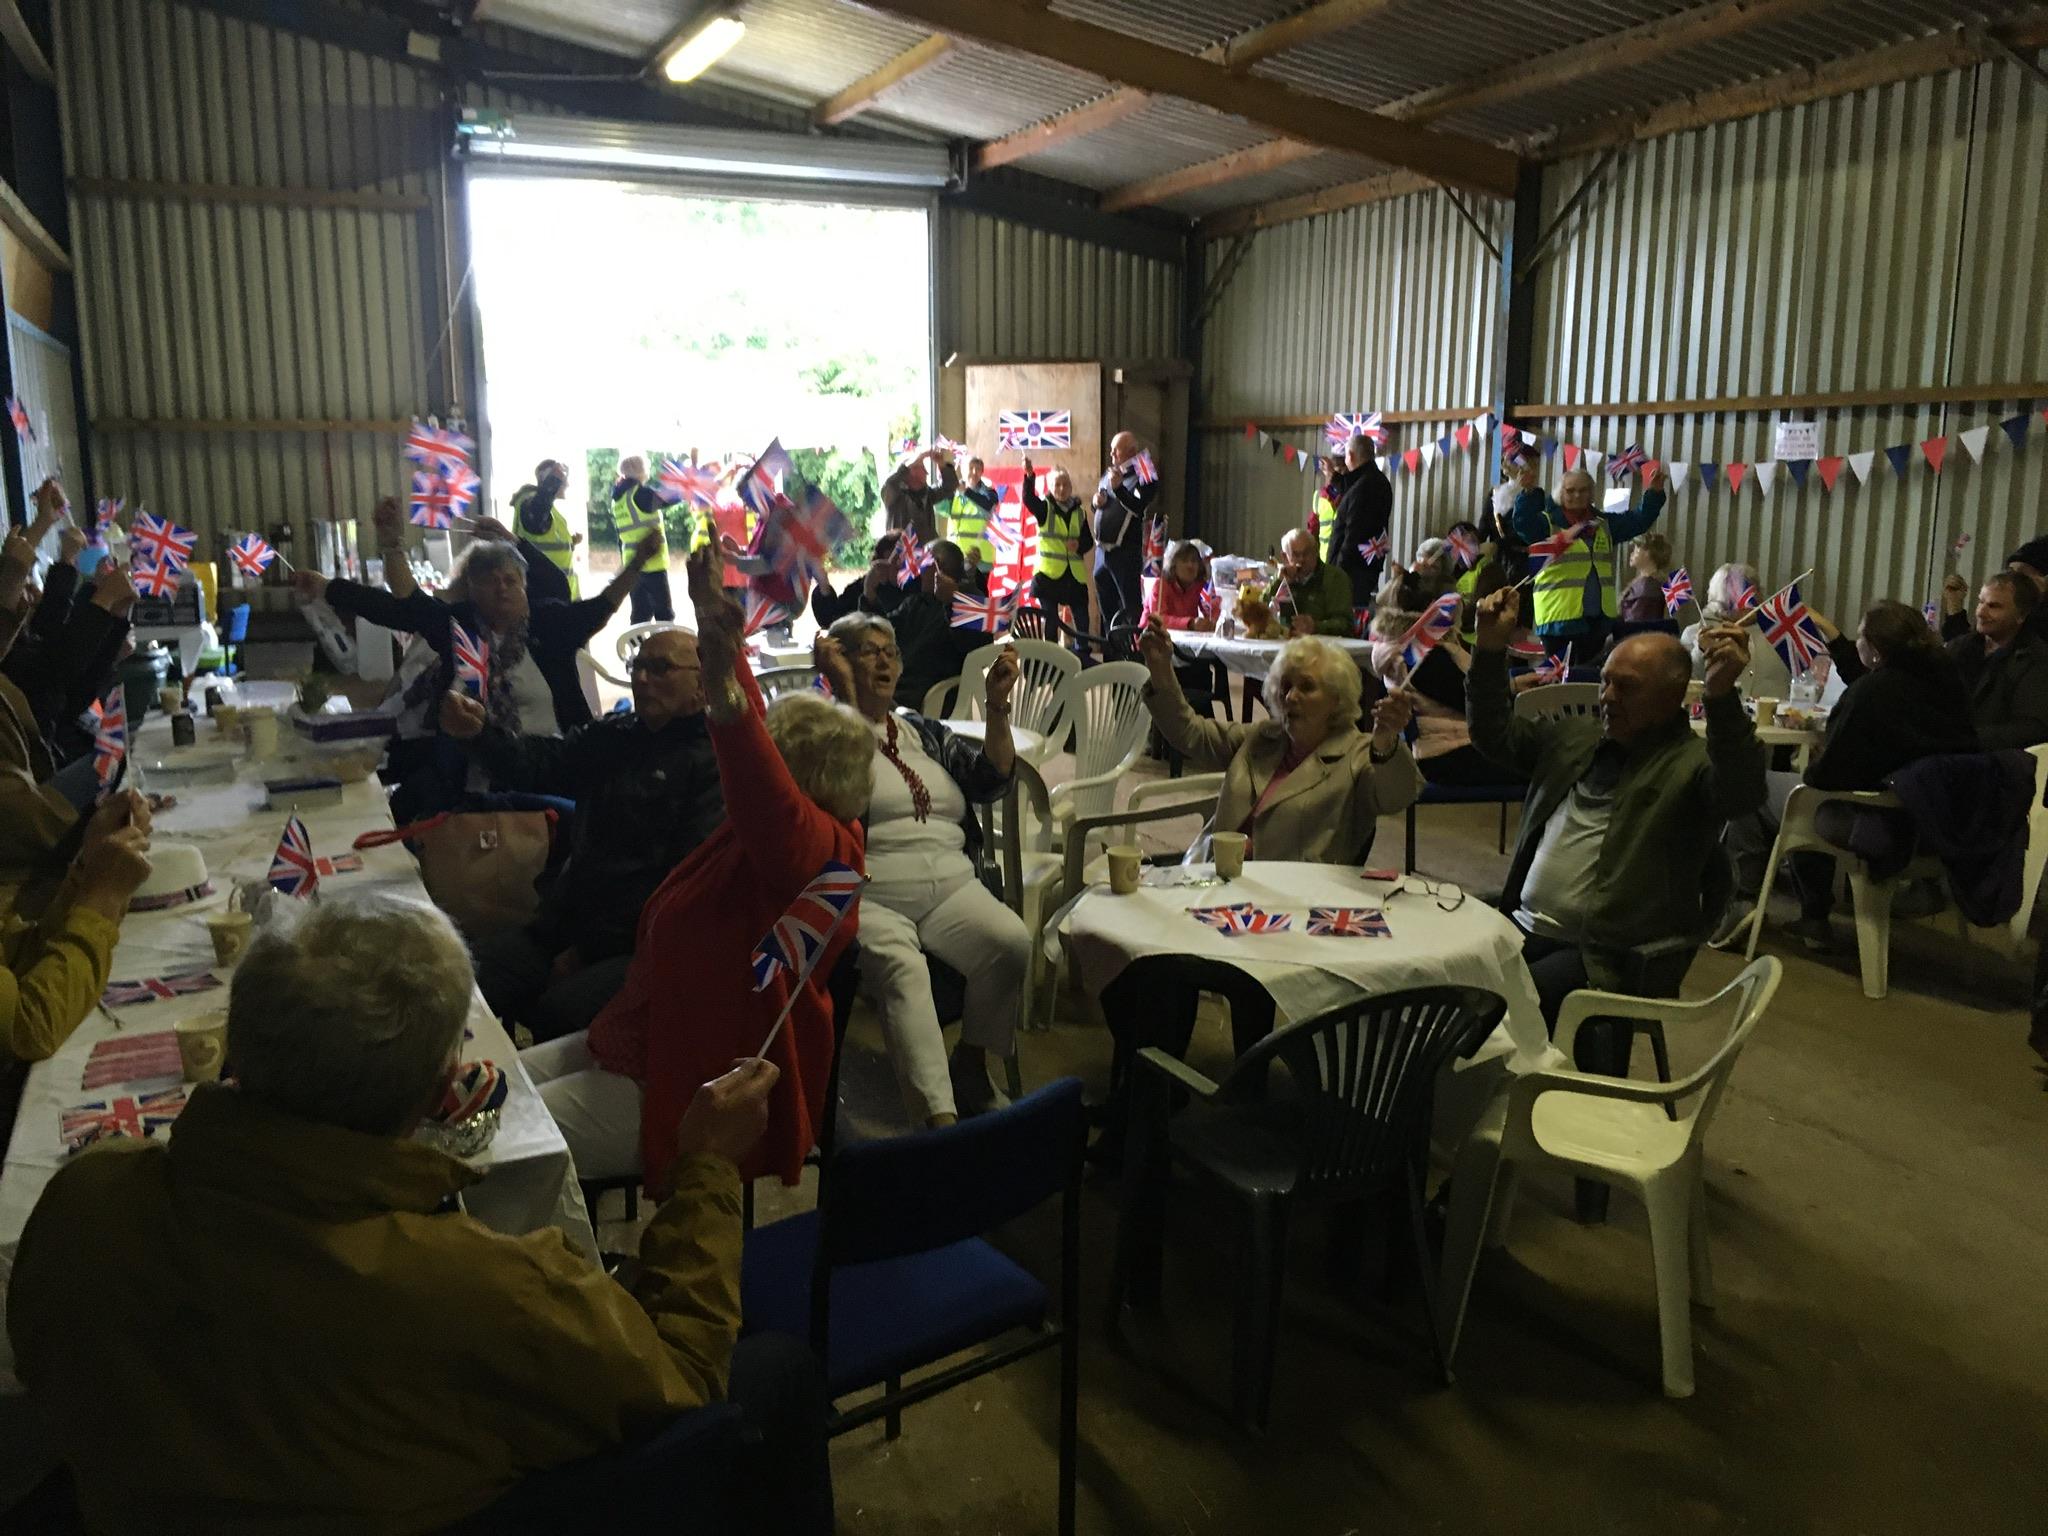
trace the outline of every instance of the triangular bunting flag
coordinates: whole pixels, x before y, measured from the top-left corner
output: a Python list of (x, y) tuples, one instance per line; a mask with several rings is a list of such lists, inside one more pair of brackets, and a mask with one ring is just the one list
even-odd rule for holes
[(1275, 457), (1279, 456), (1283, 446), (1280, 441), (1262, 433), (1262, 443)]
[(1457, 445), (1460, 449), (1469, 448), (1473, 434), (1473, 427), (1468, 423), (1456, 428), (1454, 434)]
[(1989, 425), (1984, 425), (1960, 433), (1960, 439), (1970, 455), (1973, 462), (1981, 463), (1991, 429)]
[(2023, 447), (2030, 423), (2030, 417), (2023, 413), (2006, 419), (1999, 423), (2017, 450)]
[(1558, 440), (1545, 438), (1537, 439), (1530, 438), (1525, 433), (1525, 441), (1531, 441), (1540, 442), (1543, 454), (1547, 458), (1554, 458), (1561, 445)]
[(1823, 485), (1827, 491), (1832, 492), (1846, 462), (1843, 457), (1835, 456), (1821, 458), (1815, 462)]
[(1899, 445), (1885, 448), (1882, 452), (1898, 477), (1903, 477), (1911, 451), (1911, 445)]
[(2048, 406), (2044, 406), (2039, 410), (2044, 422), (2048, 422)]
[(1491, 434), (1496, 419), (1490, 410), (1473, 419), (1472, 424), (1476, 432), (1482, 435)]
[(1597, 477), (1601, 466), (1607, 456), (1603, 453), (1591, 450), (1582, 450), (1582, 458), (1588, 471)]
[(1785, 461), (1784, 466), (1797, 486), (1803, 490), (1807, 483), (1808, 474), (1813, 461), (1802, 459)]
[(1297, 450), (1292, 444), (1285, 444), (1282, 448), (1282, 458), (1290, 467), (1296, 462)]
[(1385, 459), (1382, 466), (1383, 471), (1390, 479), (1402, 470), (1404, 454), (1392, 454)]
[(1434, 441), (1423, 445), (1421, 450), (1422, 460), (1425, 465), (1433, 465), (1440, 451), (1440, 445)]
[(1686, 462), (1673, 462), (1665, 466), (1669, 476), (1671, 487), (1674, 492), (1682, 487), (1686, 482), (1692, 466)]
[(1446, 457), (1453, 451), (1452, 446), (1453, 440), (1450, 434), (1446, 434), (1438, 439), (1436, 444), (1439, 454)]
[(1867, 450), (1847, 456), (1848, 465), (1859, 483), (1866, 482), (1874, 467), (1876, 456), (1876, 450)]
[(1259, 433), (1255, 423), (1248, 421), (1245, 425), (1245, 437), (1247, 441), (1253, 441), (1258, 437)]
[(1731, 462), (1726, 465), (1726, 475), (1732, 491), (1739, 493), (1741, 489), (1743, 480), (1749, 469), (1747, 464), (1740, 462)]
[(1943, 435), (1924, 440), (1919, 446), (1933, 470), (1938, 474), (1942, 469), (1948, 445), (1947, 437)]
[(1753, 466), (1760, 491), (1768, 498), (1773, 488), (1775, 476), (1780, 465), (1775, 461), (1760, 461)]
[(1575, 470), (1579, 465), (1581, 453), (1577, 445), (1566, 442), (1563, 446), (1564, 463), (1567, 470)]
[(1411, 473), (1419, 470), (1422, 462), (1422, 455), (1421, 450), (1412, 448), (1403, 453), (1402, 457), (1406, 467)]
[(1318, 461), (1318, 456), (1311, 452), (1302, 451), (1298, 459), (1298, 468), (1304, 473), (1312, 472)]
[(1703, 490), (1711, 492), (1716, 489), (1718, 467), (1716, 463), (1703, 461), (1698, 464), (1698, 471), (1701, 485)]

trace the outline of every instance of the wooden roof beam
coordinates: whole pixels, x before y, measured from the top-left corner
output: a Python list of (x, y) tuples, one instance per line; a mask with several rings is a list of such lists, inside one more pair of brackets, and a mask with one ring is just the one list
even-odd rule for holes
[(1512, 197), (1519, 161), (1514, 153), (1482, 141), (1436, 132), (1299, 92), (1274, 82), (1234, 74), (1223, 65), (1053, 13), (1024, 10), (1003, 0), (879, 0), (879, 8), (976, 42), (1041, 57), (1142, 91), (1185, 99), (1304, 143), (1362, 156), (1480, 194)]
[(1226, 210), (1201, 221), (1196, 232), (1203, 239), (1223, 238), (1288, 222), (1429, 190), (1435, 184), (1430, 178), (1401, 170), (1267, 203)]
[(1214, 57), (1234, 72), (1246, 72), (1254, 63), (1356, 25), (1393, 6), (1398, 0), (1326, 0), (1301, 11), (1254, 29), (1205, 52), (1204, 57)]
[(1278, 138), (1149, 179), (1124, 185), (1104, 193), (1098, 206), (1106, 213), (1162, 203), (1180, 195), (1253, 176), (1324, 152), (1316, 146)]
[(934, 33), (815, 107), (812, 114), (813, 125), (818, 127), (836, 125), (866, 110), (889, 91), (944, 59), (957, 47), (952, 37)]
[(1067, 140), (1100, 131), (1141, 111), (1152, 98), (1144, 91), (1119, 89), (1074, 109), (977, 147), (973, 162), (976, 169), (992, 169), (1041, 152)]

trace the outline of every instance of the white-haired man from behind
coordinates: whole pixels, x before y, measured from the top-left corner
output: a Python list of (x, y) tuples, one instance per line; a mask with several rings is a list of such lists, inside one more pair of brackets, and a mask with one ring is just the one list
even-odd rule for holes
[[(488, 1507), (528, 1476), (653, 1432), (683, 1412), (727, 1397), (739, 1319), (740, 1191), (735, 1165), (761, 1133), (773, 1067), (748, 1061), (699, 1091), (680, 1125), (674, 1192), (646, 1228), (631, 1292), (575, 1253), (559, 1230), (498, 1234), (459, 1211), (455, 1198), (481, 1174), (413, 1137), (459, 1061), (474, 980), (461, 939), (439, 911), (385, 896), (323, 903), (259, 935), (235, 972), (227, 1025), (230, 1081), (195, 1088), (170, 1140), (90, 1149), (55, 1174), (25, 1229), (11, 1280), (7, 1320), (20, 1375), (73, 1476), (87, 1526), (110, 1531), (156, 1526), (217, 1531), (418, 1531), (439, 1529)], [(821, 1433), (812, 1447), (785, 1446), (780, 1478), (830, 1499)], [(791, 1506), (789, 1528), (821, 1529)], [(775, 1480), (759, 1496), (785, 1497)]]

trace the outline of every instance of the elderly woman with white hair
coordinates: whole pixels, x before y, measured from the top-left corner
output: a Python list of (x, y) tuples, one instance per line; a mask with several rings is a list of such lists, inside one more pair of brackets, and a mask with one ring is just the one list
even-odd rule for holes
[[(870, 878), (862, 930), (861, 991), (877, 1010), (907, 1109), (920, 1124), (938, 1127), (997, 1104), (986, 1058), (1010, 1056), (1029, 962), (1029, 939), (1019, 918), (981, 883), (976, 869), (980, 832), (975, 810), (1005, 793), (1015, 772), (1010, 703), (1020, 667), (1013, 649), (1001, 652), (986, 677), (986, 738), (978, 745), (893, 702), (902, 661), (891, 624), (871, 614), (842, 617), (816, 645), (817, 663), (838, 698), (850, 701), (867, 723), (876, 749), (864, 825)], [(966, 982), (960, 1042), (948, 1058), (933, 997), (927, 953), (959, 972)]]
[(1421, 792), (1423, 781), (1403, 737), (1414, 706), (1405, 691), (1391, 692), (1373, 707), (1370, 735), (1358, 729), (1363, 683), (1357, 664), (1343, 648), (1322, 637), (1296, 637), (1281, 648), (1266, 679), (1265, 698), (1276, 717), (1258, 723), (1229, 724), (1194, 714), (1174, 674), (1171, 638), (1156, 619), (1144, 632), (1139, 652), (1152, 677), (1144, 695), (1156, 729), (1193, 767), (1225, 774), (1211, 831), (1242, 831), (1250, 836), (1249, 856), (1265, 860), (1343, 863), (1360, 860), (1371, 845), (1378, 817), (1404, 810)]
[(1513, 519), (1515, 533), (1541, 561), (1533, 580), (1535, 632), (1553, 656), (1572, 645), (1582, 659), (1598, 654), (1607, 641), (1619, 611), (1619, 596), (1614, 590), (1615, 547), (1648, 532), (1664, 508), (1668, 478), (1661, 464), (1637, 506), (1612, 513), (1601, 512), (1594, 478), (1585, 468), (1570, 469), (1559, 483), (1559, 500), (1553, 501), (1540, 485), (1540, 465), (1532, 456), (1520, 467)]
[[(1753, 566), (1732, 562), (1719, 566), (1708, 581), (1699, 622), (1686, 627), (1679, 637), (1692, 657), (1695, 677), (1705, 677), (1706, 653), (1702, 638), (1755, 609), (1763, 595)], [(1750, 646), (1750, 658), (1736, 685), (1746, 698), (1787, 698), (1791, 681), (1790, 669), (1774, 645), (1762, 644)]]
[[(447, 917), (427, 905), (370, 895), (300, 905), (260, 931), (235, 970), (226, 1021), (230, 1080), (193, 1087), (171, 1138), (87, 1150), (56, 1171), (23, 1232), (7, 1296), (9, 1333), (37, 1416), (72, 1472), (87, 1528), (122, 1529), (146, 1505), (166, 1529), (440, 1531), (490, 1507), (530, 1475), (617, 1446), (701, 1405), (730, 1399), (771, 1436), (785, 1423), (791, 1341), (739, 1342), (740, 1162), (760, 1134), (776, 1071), (760, 1060), (722, 1069), (673, 1133), (674, 1191), (641, 1235), (639, 1274), (628, 1289), (548, 1227), (518, 1235), (488, 1229), (459, 1205), (482, 1171), (413, 1136), (458, 1072), (474, 990), (468, 955)], [(793, 1531), (830, 1529), (821, 1413), (742, 1494)], [(148, 1340), (149, 1370), (134, 1370), (135, 1340)]]

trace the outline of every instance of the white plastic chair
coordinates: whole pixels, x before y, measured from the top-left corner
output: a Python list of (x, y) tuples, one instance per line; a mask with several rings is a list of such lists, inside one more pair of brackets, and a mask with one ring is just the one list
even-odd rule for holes
[(1515, 717), (1523, 719), (1574, 718), (1598, 716), (1600, 687), (1592, 683), (1560, 683), (1530, 689), (1516, 695), (1513, 704)]
[(1067, 722), (1072, 731), (1076, 777), (1051, 789), (1051, 811), (1058, 822), (1113, 810), (1116, 786), (1135, 763), (1144, 746), (1149, 719), (1142, 696), (1150, 675), (1138, 662), (1110, 662), (1082, 670), (1068, 680)]
[(810, 690), (819, 673), (814, 666), (790, 666), (765, 669), (754, 675), (765, 701), (771, 702), (784, 694)]
[(1714, 1305), (1704, 1191), (1704, 1138), (1742, 1047), (1768, 1007), (1782, 978), (1782, 962), (1767, 956), (1753, 963), (1713, 997), (1697, 1002), (1645, 999), (1591, 991), (1572, 992), (1561, 1005), (1554, 1044), (1570, 1060), (1576, 1032), (1588, 1018), (1655, 1019), (1669, 1032), (1720, 1026), (1726, 1031), (1703, 1065), (1672, 1083), (1653, 1083), (1559, 1069), (1537, 1070), (1511, 1080), (1496, 1106), (1466, 1140), (1455, 1168), (1440, 1280), (1440, 1312), (1448, 1321), (1447, 1359), (1454, 1355), (1482, 1246), (1500, 1246), (1511, 1211), (1517, 1167), (1541, 1162), (1637, 1194), (1648, 1211), (1660, 1324), (1663, 1386), (1667, 1397), (1685, 1398), (1694, 1392), (1690, 1304)]
[(689, 625), (673, 621), (651, 621), (632, 625), (617, 636), (616, 652), (619, 663), (629, 669), (640, 646), (649, 635), (665, 631), (679, 631), (694, 634), (695, 630)]
[(1013, 644), (1019, 656), (1020, 675), (1013, 694), (1012, 726), (1031, 731), (1041, 738), (1040, 745), (1027, 755), (1036, 767), (1064, 749), (1067, 732), (1068, 680), (1081, 672), (1081, 660), (1071, 652), (1049, 642), (1021, 639), (982, 646), (965, 657), (959, 678), (941, 682), (928, 691), (921, 712), (933, 719), (977, 720), (986, 718), (986, 674), (1003, 648)]

